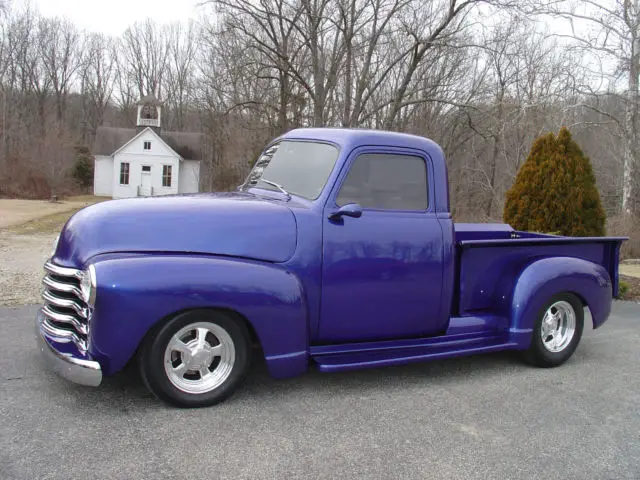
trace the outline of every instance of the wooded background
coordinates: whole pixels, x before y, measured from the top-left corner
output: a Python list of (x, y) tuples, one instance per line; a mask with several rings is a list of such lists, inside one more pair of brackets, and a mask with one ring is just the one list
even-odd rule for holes
[(441, 144), (447, 155), (455, 220), (501, 220), (504, 195), (537, 136), (567, 126), (593, 163), (604, 207), (614, 231), (638, 216), (639, 101), (638, 80), (640, 69), (640, 0), (563, 1), (465, 0), (204, 0), (195, 19), (185, 24), (159, 25), (151, 21), (134, 24), (118, 38), (80, 30), (66, 19), (43, 17), (33, 8), (3, 3), (0, 15), (0, 195), (45, 196), (70, 190), (75, 145), (91, 146), (98, 125), (134, 126), (136, 101), (151, 92), (164, 101), (163, 129), (202, 131), (207, 137), (207, 156), (202, 167), (202, 190), (224, 190), (240, 183), (266, 140), (297, 126), (335, 126), (381, 128), (421, 134)]

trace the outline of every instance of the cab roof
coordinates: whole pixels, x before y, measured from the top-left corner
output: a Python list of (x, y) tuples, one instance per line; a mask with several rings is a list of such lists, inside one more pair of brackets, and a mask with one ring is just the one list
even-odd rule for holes
[(433, 154), (437, 154), (443, 157), (444, 155), (440, 146), (435, 142), (425, 137), (411, 134), (379, 130), (351, 128), (315, 128), (302, 128), (294, 129), (282, 135), (279, 139), (295, 139), (318, 140), (330, 142), (338, 145), (350, 149), (365, 145), (395, 146), (412, 148), (422, 150)]

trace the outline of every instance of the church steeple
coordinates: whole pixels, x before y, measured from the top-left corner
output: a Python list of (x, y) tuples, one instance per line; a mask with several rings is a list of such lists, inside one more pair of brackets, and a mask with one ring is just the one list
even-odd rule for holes
[(137, 122), (136, 124), (139, 129), (142, 128), (151, 127), (159, 130), (161, 127), (161, 123), (162, 103), (152, 94), (150, 94), (141, 99), (138, 103), (137, 116)]

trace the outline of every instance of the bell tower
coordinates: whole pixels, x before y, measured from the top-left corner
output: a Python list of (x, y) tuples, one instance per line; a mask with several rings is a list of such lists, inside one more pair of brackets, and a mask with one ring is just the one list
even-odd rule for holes
[(139, 130), (148, 127), (150, 127), (159, 131), (161, 127), (162, 103), (151, 93), (140, 100), (137, 105), (137, 120), (136, 124)]

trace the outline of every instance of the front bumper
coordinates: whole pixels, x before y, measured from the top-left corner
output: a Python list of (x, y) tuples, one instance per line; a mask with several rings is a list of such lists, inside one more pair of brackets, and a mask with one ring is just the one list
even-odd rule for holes
[(43, 324), (44, 316), (40, 310), (36, 317), (36, 334), (38, 347), (44, 360), (49, 367), (59, 375), (75, 383), (90, 386), (100, 386), (102, 379), (102, 372), (100, 364), (98, 362), (86, 359), (72, 353), (59, 350), (54, 345), (58, 345), (62, 348), (73, 345), (69, 343), (60, 343), (52, 341), (47, 337), (43, 331)]

